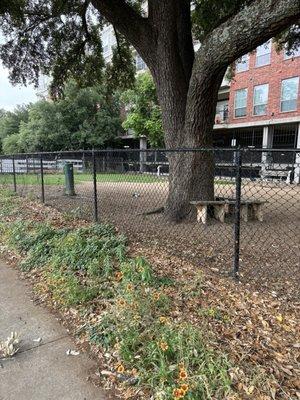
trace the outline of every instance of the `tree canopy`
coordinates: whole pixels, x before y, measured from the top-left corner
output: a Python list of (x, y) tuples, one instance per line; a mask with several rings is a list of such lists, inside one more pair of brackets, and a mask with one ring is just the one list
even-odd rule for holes
[[(124, 88), (124, 82), (132, 79), (133, 72), (132, 68), (133, 64), (128, 49), (129, 43), (133, 44), (137, 49), (141, 50), (139, 45), (141, 33), (146, 34), (156, 13), (155, 6), (156, 1), (115, 0), (110, 2), (106, 0), (54, 0), (48, 1), (20, 0), (12, 1), (2, 0), (0, 7), (0, 27), (6, 39), (6, 43), (0, 46), (0, 55), (5, 66), (10, 69), (10, 77), (13, 83), (33, 83), (38, 84), (38, 76), (43, 74), (52, 76), (52, 91), (54, 95), (60, 95), (64, 82), (73, 77), (82, 86), (93, 86), (102, 80), (104, 64), (102, 54), (101, 31), (105, 23), (111, 22), (115, 27), (115, 32), (118, 37), (117, 46), (114, 52), (113, 62), (108, 72), (112, 84), (119, 80)], [(190, 40), (192, 31), (195, 39), (203, 41), (219, 26), (229, 21), (242, 10), (255, 4), (258, 0), (182, 0), (180, 6), (178, 0), (167, 0), (165, 9), (166, 13), (168, 4), (177, 6), (179, 41), (184, 44), (186, 55), (193, 59), (192, 45)], [(281, 39), (288, 42), (291, 47), (300, 42), (300, 31), (296, 29), (286, 31), (283, 26)], [(149, 13), (147, 18), (144, 10), (143, 3), (148, 5)], [(132, 21), (132, 26), (128, 31), (128, 26)], [(293, 22), (297, 22), (296, 14)], [(122, 12), (125, 18), (122, 22)], [(133, 35), (137, 36), (132, 40)], [(191, 6), (193, 11), (189, 11)]]
[(79, 88), (75, 82), (71, 81), (66, 86), (64, 98), (54, 102), (42, 100), (25, 109), (20, 108), (12, 112), (5, 113), (0, 119), (0, 133), (4, 153), (70, 150), (100, 148), (115, 143), (118, 135), (122, 129), (119, 111), (119, 98), (108, 93), (105, 87), (99, 86), (84, 88)]

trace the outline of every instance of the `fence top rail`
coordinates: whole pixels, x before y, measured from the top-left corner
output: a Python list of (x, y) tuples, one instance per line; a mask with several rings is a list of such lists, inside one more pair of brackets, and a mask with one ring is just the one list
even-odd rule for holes
[(119, 153), (151, 153), (155, 152), (160, 153), (173, 153), (204, 152), (231, 152), (240, 151), (244, 153), (258, 153), (264, 152), (283, 153), (281, 152), (290, 153), (296, 153), (300, 152), (300, 148), (287, 148), (289, 149), (283, 148), (276, 149), (272, 148), (267, 148), (231, 147), (222, 148), (214, 147), (210, 147), (208, 148), (185, 148), (163, 149), (164, 148), (156, 149), (126, 149), (111, 149), (89, 150), (76, 150), (45, 152), (20, 153), (10, 154), (4, 154), (0, 155), (0, 159), (6, 158), (31, 157), (38, 157), (56, 155), (56, 156), (71, 155), (91, 155), (96, 154)]

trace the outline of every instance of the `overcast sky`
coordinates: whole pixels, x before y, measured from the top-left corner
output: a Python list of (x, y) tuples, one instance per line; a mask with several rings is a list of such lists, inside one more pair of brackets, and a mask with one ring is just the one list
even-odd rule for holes
[(31, 102), (35, 102), (37, 99), (34, 88), (29, 86), (30, 87), (18, 86), (12, 86), (8, 79), (8, 71), (0, 64), (0, 109), (12, 110), (18, 105), (27, 104)]

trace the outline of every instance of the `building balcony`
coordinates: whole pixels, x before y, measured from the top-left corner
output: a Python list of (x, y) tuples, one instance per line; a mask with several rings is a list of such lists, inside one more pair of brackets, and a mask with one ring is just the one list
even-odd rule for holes
[(216, 125), (221, 124), (226, 124), (228, 121), (229, 112), (228, 111), (228, 104), (218, 104), (216, 109), (215, 122)]

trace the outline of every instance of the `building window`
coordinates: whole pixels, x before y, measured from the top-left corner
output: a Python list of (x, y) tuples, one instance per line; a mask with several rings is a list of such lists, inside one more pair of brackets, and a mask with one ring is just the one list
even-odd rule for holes
[(102, 32), (102, 39), (103, 53), (103, 57), (106, 59), (111, 57), (112, 53), (112, 49), (116, 44), (116, 39), (114, 33), (111, 29), (106, 29), (106, 30)]
[(264, 115), (267, 113), (268, 93), (269, 89), (269, 85), (267, 84), (262, 84), (264, 85), (259, 85), (254, 87), (254, 93), (253, 110), (253, 114), (258, 116), (260, 115)]
[(235, 117), (242, 117), (246, 116), (247, 112), (247, 89), (240, 89), (235, 92), (235, 107), (234, 105), (235, 113)]
[(145, 63), (141, 57), (137, 54), (136, 57), (136, 70), (139, 71), (145, 70), (147, 68)]
[(292, 59), (296, 57), (300, 57), (300, 45), (298, 45), (295, 49), (289, 50), (288, 51), (287, 47), (285, 48), (284, 53), (284, 59)]
[(247, 71), (249, 68), (249, 56), (248, 54), (243, 56), (236, 61), (236, 73)]
[(298, 89), (299, 85), (299, 77), (294, 77), (292, 78), (286, 79), (282, 81), (281, 92), (281, 112), (296, 111), (297, 109)]
[(269, 40), (269, 41), (256, 48), (256, 67), (258, 67), (270, 64), (271, 58), (271, 40)]

